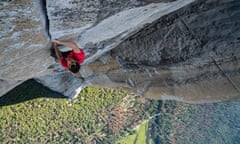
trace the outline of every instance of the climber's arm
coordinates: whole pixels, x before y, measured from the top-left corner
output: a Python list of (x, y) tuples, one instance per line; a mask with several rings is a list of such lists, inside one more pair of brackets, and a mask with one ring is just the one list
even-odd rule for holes
[(53, 45), (56, 55), (57, 56), (59, 61), (63, 58), (62, 54), (57, 47), (57, 43), (54, 42)]
[(69, 47), (75, 52), (77, 53), (80, 52), (80, 49), (76, 43), (70, 41), (66, 41), (52, 40), (55, 42), (58, 44), (59, 44)]

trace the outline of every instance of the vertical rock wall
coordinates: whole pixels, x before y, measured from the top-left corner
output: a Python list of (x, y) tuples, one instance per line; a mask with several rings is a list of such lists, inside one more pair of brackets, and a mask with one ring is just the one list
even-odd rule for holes
[(44, 28), (43, 23), (39, 9), (39, 3), (29, 0), (20, 0), (16, 1), (1, 1), (0, 4), (0, 67), (0, 87), (1, 95), (15, 86), (26, 79), (34, 77), (41, 74), (42, 72), (46, 72), (46, 69), (51, 62), (52, 64), (52, 59), (50, 59), (47, 49), (45, 49), (48, 43), (48, 39)]

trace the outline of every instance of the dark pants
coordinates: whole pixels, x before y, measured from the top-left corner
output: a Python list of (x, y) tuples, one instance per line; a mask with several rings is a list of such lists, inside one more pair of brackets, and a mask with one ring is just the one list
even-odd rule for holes
[[(51, 48), (50, 55), (51, 56), (55, 58), (55, 59), (59, 59), (58, 58), (55, 52), (54, 48)], [(65, 58), (67, 58), (68, 54), (72, 51), (67, 51), (65, 52), (61, 52), (62, 56)]]

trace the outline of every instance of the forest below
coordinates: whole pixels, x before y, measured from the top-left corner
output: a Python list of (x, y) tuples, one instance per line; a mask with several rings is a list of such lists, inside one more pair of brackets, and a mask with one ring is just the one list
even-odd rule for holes
[[(93, 144), (97, 143), (108, 144), (121, 143), (121, 139), (136, 134), (136, 127), (147, 121), (147, 126), (145, 129), (145, 139), (141, 140), (142, 144), (195, 143), (238, 143), (240, 139), (239, 133), (240, 131), (240, 107), (239, 102), (228, 102), (194, 105), (172, 101), (149, 100), (143, 97), (132, 94), (122, 90), (118, 90), (90, 87), (84, 89), (76, 99), (67, 99), (57, 93), (53, 92), (39, 84), (33, 80), (29, 80), (24, 83), (0, 98), (0, 115), (1, 119), (0, 124), (0, 142), (5, 143), (89, 143)], [(133, 143), (141, 143), (135, 139)]]

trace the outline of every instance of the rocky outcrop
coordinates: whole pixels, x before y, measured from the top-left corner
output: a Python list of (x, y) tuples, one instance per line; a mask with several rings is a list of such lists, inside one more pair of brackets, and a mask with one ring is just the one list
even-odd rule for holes
[[(52, 1), (48, 0), (41, 3), (34, 3), (30, 1), (27, 6), (17, 2), (1, 2), (4, 11), (14, 9), (12, 4), (17, 3), (19, 6), (19, 11), (25, 11), (30, 12), (22, 14), (22, 18), (31, 16), (29, 25), (24, 23), (26, 21), (12, 14), (13, 18), (9, 20), (15, 28), (9, 28), (9, 32), (1, 32), (6, 35), (1, 40), (1, 44), (6, 41), (5, 48), (13, 39), (12, 49), (1, 48), (7, 55), (0, 60), (6, 60), (1, 66), (1, 90), (11, 85), (14, 86), (29, 78), (35, 78), (44, 85), (54, 90), (62, 93), (66, 96), (73, 97), (78, 94), (81, 89), (89, 85), (114, 88), (122, 88), (150, 98), (169, 99), (195, 103), (235, 100), (239, 100), (240, 91), (239, 60), (240, 56), (239, 41), (239, 11), (240, 3), (236, 0), (231, 1), (203, 0), (193, 1), (195, 0), (157, 1), (152, 0), (108, 1), (103, 0), (83, 1), (72, 0), (64, 1)], [(81, 73), (85, 80), (84, 82), (63, 70), (49, 55), (48, 37), (55, 38), (72, 40), (78, 43), (80, 47), (87, 49), (91, 48), (95, 51), (91, 56), (86, 59), (81, 69)], [(20, 29), (16, 29), (20, 24), (11, 21), (23, 20), (23, 25)], [(40, 11), (34, 11), (35, 6), (41, 6)], [(1, 27), (7, 28), (8, 24), (2, 22)], [(23, 39), (14, 39), (19, 34)], [(23, 41), (25, 45), (20, 45), (19, 41)], [(42, 21), (38, 18), (42, 15)], [(6, 16), (11, 15), (6, 12)], [(34, 30), (28, 28), (32, 26)]]

